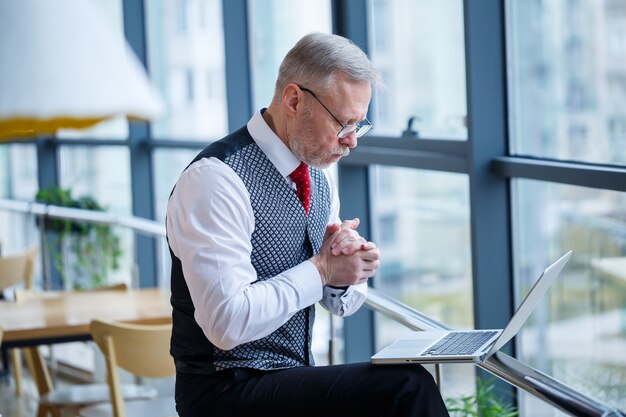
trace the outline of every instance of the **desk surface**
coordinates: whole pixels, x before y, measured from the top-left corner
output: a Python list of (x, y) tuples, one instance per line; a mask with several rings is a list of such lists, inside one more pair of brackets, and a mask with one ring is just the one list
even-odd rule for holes
[(0, 325), (4, 330), (3, 345), (10, 347), (63, 342), (77, 340), (86, 340), (90, 338), (89, 324), (93, 318), (141, 323), (155, 322), (171, 316), (171, 309), (168, 290), (151, 288), (125, 291), (63, 292), (52, 292), (29, 298), (19, 303), (9, 302), (0, 302)]

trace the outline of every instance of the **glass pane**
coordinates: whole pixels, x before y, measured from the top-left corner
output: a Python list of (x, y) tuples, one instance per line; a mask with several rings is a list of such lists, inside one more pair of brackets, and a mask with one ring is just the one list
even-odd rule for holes
[(100, 204), (107, 207), (108, 211), (116, 214), (127, 215), (132, 215), (129, 152), (127, 148), (122, 146), (100, 146), (96, 147), (78, 146), (61, 146), (59, 159), (60, 183), (63, 188), (70, 188), (75, 197), (82, 195), (90, 195), (97, 199)]
[(600, 163), (626, 164), (626, 61), (626, 4), (622, 1), (577, 0), (573, 1), (507, 1), (509, 65), (509, 82), (511, 117), (511, 150), (517, 154)]
[[(59, 160), (60, 182), (62, 188), (70, 189), (73, 197), (91, 196), (110, 213), (128, 216), (132, 214), (129, 152), (126, 147), (118, 146), (101, 146), (97, 147), (77, 146), (61, 146)], [(134, 270), (134, 235), (132, 229), (120, 227), (113, 227), (113, 231), (120, 240), (122, 256), (119, 262), (121, 267), (116, 271), (111, 271), (107, 278), (108, 283), (125, 282), (132, 286), (137, 284), (130, 281), (137, 274)], [(66, 249), (65, 256), (72, 256)]]
[[(200, 150), (158, 148), (153, 151), (153, 175), (155, 187), (155, 194), (156, 220), (165, 224), (166, 210), (169, 196), (179, 176), (187, 166), (200, 151)], [(168, 244), (165, 238), (158, 239), (160, 262), (160, 269), (158, 281), (160, 287), (169, 288), (171, 268), (171, 261)]]
[(33, 201), (36, 193), (38, 181), (37, 152), (34, 144), (10, 144), (10, 145), (0, 145), (0, 198), (12, 199), (26, 201)]
[[(89, 129), (60, 129), (57, 136), (66, 139), (80, 139), (84, 138), (103, 139), (118, 139), (122, 140), (128, 138), (128, 120), (124, 117), (119, 116), (100, 123)], [(98, 0), (93, 3), (96, 9), (100, 12), (107, 22), (109, 22), (111, 27), (118, 29), (120, 34), (124, 33), (123, 9), (121, 0)], [(93, 81), (98, 83), (98, 80)]]
[(225, 81), (224, 43), (221, 0), (156, 0), (145, 2), (149, 70), (153, 81), (159, 89), (166, 102), (166, 114), (153, 125), (153, 137), (163, 139), (204, 140), (217, 139), (227, 134), (227, 110)]
[(156, 211), (155, 216), (158, 221), (165, 221), (167, 203), (171, 192), (179, 176), (187, 166), (201, 150), (177, 149), (160, 148), (153, 151), (153, 175), (155, 187)]
[[(24, 201), (33, 201), (37, 188), (38, 179), (37, 158), (35, 145), (31, 144), (0, 145), (0, 198)], [(6, 255), (20, 252), (34, 245), (38, 245), (39, 234), (33, 216), (22, 213), (0, 209), (0, 255)], [(35, 273), (35, 281), (40, 282), (39, 261)]]
[[(381, 267), (373, 283), (377, 289), (452, 327), (473, 328), (471, 253), (469, 207), (469, 184), (467, 175), (445, 173), (404, 168), (378, 166), (372, 169), (372, 190), (373, 236), (381, 251)], [(453, 365), (443, 372), (445, 394), (466, 393), (474, 387), (474, 367)], [(409, 331), (406, 327), (377, 315), (376, 326), (376, 347), (382, 348)]]
[[(514, 226), (515, 274), (518, 303), (545, 267), (568, 250), (574, 249), (573, 256), (548, 294), (543, 304), (535, 311), (517, 339), (520, 360), (552, 376), (577, 390), (606, 403), (626, 410), (626, 193), (563, 185), (522, 179), (514, 181)], [(552, 408), (539, 401), (533, 401), (527, 396), (523, 402), (526, 416), (554, 415)]]
[(418, 130), (420, 137), (456, 139), (467, 139), (463, 6), (463, 0), (369, 0), (370, 34), (369, 49), (374, 65), (381, 71), (387, 88), (374, 93), (374, 107), (370, 109), (376, 135), (399, 135), (406, 128), (409, 118), (414, 117), (413, 129)]
[(331, 18), (330, 1), (326, 0), (311, 2), (303, 2), (288, 0), (249, 1), (248, 2), (250, 27), (250, 57), (252, 73), (253, 101), (255, 110), (269, 105), (273, 96), (279, 65), (286, 54), (301, 37), (311, 32), (323, 32), (330, 33), (332, 29)]

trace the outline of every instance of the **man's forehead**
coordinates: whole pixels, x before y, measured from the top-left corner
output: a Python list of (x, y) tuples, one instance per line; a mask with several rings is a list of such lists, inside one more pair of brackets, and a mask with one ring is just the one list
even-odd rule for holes
[(345, 120), (360, 120), (366, 115), (371, 97), (371, 88), (369, 83), (338, 83), (330, 96), (334, 106), (337, 110), (338, 115)]

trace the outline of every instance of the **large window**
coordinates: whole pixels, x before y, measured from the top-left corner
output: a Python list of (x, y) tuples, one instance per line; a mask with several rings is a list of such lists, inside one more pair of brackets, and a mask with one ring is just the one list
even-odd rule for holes
[(369, 0), (370, 32), (370, 55), (375, 65), (382, 73), (387, 88), (376, 92), (372, 109), (375, 133), (381, 135), (398, 135), (406, 128), (409, 118), (414, 118), (413, 129), (419, 130), (421, 137), (442, 137), (456, 139), (467, 139), (466, 117), (466, 101), (463, 24), (463, 2), (459, 0), (396, 0)]
[(166, 101), (166, 116), (153, 125), (153, 136), (158, 139), (207, 140), (218, 139), (228, 132), (225, 83), (224, 42), (221, 0), (156, 0), (145, 2), (149, 67), (152, 79), (160, 90)]
[(0, 145), (0, 198), (8, 198), (27, 201), (34, 199), (37, 189), (37, 158), (36, 149), (33, 144)]
[[(584, 183), (586, 163), (626, 165), (626, 4), (621, 1), (572, 0), (568, 1), (507, 1), (507, 30), (510, 148), (514, 156), (531, 156), (535, 168), (527, 171), (532, 178), (548, 163), (541, 158), (567, 160), (574, 171), (566, 176), (541, 175), (545, 181), (513, 179), (512, 212), (515, 283), (518, 302), (546, 266), (569, 249), (575, 250), (572, 259), (518, 338), (518, 355), (521, 360), (591, 397), (622, 409), (626, 406), (626, 273), (626, 193), (607, 190), (614, 187), (608, 179), (592, 188), (560, 184), (555, 181)], [(525, 415), (554, 415), (554, 410), (524, 394), (522, 403)], [(597, 175), (607, 174), (608, 170), (599, 165)]]
[[(87, 196), (92, 196), (110, 213), (125, 215), (132, 215), (129, 153), (127, 147), (115, 146), (100, 146), (96, 147), (80, 146), (65, 146), (60, 148), (59, 169), (61, 187), (70, 189), (74, 197)], [(122, 227), (113, 229), (120, 239), (122, 255), (119, 270), (111, 272), (108, 277), (109, 282), (125, 282), (136, 287), (139, 282), (132, 282), (139, 271), (135, 271), (134, 246), (134, 236), (132, 230)], [(80, 280), (84, 277), (75, 277)]]
[[(573, 257), (551, 289), (543, 304), (527, 323), (518, 340), (519, 356), (521, 360), (586, 394), (622, 409), (626, 407), (626, 193), (599, 190), (528, 180), (516, 180), (514, 196), (514, 230), (516, 253), (516, 274), (518, 299), (524, 296), (544, 268), (568, 250), (574, 249)], [(540, 415), (541, 403), (526, 399), (526, 415)]]
[[(179, 176), (187, 166), (199, 152), (199, 150), (175, 149), (165, 148), (163, 149), (156, 149), (153, 153), (153, 168), (152, 177), (154, 182), (155, 192), (155, 206), (156, 210), (155, 215), (156, 220), (165, 225), (166, 212), (169, 196)], [(171, 260), (169, 251), (169, 247), (165, 238), (158, 239), (159, 263), (160, 273), (158, 285), (164, 287), (169, 287), (170, 282)]]
[(511, 149), (517, 154), (600, 163), (626, 164), (626, 59), (626, 5), (621, 1), (578, 0), (574, 1), (508, 1), (509, 44), (511, 104), (513, 111), (511, 119)]
[[(463, 175), (413, 169), (378, 166), (372, 168), (372, 203), (374, 240), (379, 245), (381, 253), (381, 268), (375, 279), (375, 288), (413, 307), (438, 320), (454, 327), (467, 329), (473, 326), (471, 257), (469, 222), (469, 186), (467, 176)], [(473, 384), (473, 367), (460, 367), (455, 365), (446, 370), (444, 388), (447, 394), (470, 391)], [(376, 348), (381, 348), (407, 332), (407, 328), (382, 316), (377, 316), (376, 327)]]
[(132, 211), (131, 203), (129, 151), (125, 147), (113, 146), (100, 146), (96, 147), (80, 146), (64, 146), (60, 148), (59, 168), (61, 187), (70, 188), (75, 196), (88, 194), (93, 196), (112, 213), (130, 215)]
[[(33, 144), (14, 144), (0, 146), (0, 199), (12, 199), (24, 201), (33, 201), (37, 188), (37, 160), (36, 149)], [(33, 218), (27, 215), (5, 211), (0, 211), (0, 254), (7, 254), (20, 252), (38, 242), (38, 235)]]

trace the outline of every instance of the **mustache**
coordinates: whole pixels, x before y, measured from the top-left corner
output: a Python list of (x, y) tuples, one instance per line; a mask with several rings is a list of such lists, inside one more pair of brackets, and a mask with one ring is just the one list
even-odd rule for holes
[(350, 148), (346, 146), (338, 149), (337, 155), (339, 155), (343, 157), (349, 155), (350, 153)]

